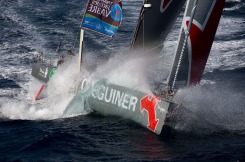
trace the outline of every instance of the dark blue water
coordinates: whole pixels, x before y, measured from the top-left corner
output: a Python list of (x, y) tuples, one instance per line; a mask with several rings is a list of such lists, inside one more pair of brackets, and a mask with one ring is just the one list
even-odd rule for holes
[[(73, 46), (79, 31), (79, 27), (86, 4), (84, 0), (0, 0), (0, 126), (0, 161), (245, 161), (245, 88), (244, 84), (245, 78), (245, 1), (231, 0), (227, 1), (225, 7), (201, 85), (193, 88), (180, 90), (178, 98), (188, 109), (188, 113), (181, 109), (179, 115), (180, 123), (176, 130), (176, 138), (163, 138), (154, 134), (131, 121), (116, 117), (101, 116), (93, 113), (69, 118), (60, 118), (51, 113), (52, 117), (40, 118), (40, 112), (28, 105), (34, 105), (28, 97), (31, 78), (30, 71), (36, 55), (40, 50), (48, 57), (56, 58), (62, 53)], [(121, 53), (129, 47), (131, 37), (141, 4), (140, 0), (135, 1), (125, 0), (123, 3), (124, 19), (118, 33), (112, 40), (88, 31), (85, 36), (85, 62), (89, 70), (94, 70), (113, 56)], [(176, 28), (169, 42), (169, 48), (175, 45), (179, 29)], [(61, 41), (61, 49), (57, 54), (55, 50)], [(78, 52), (78, 43), (73, 50)], [(198, 116), (203, 118), (197, 121)], [(155, 76), (154, 71), (151, 77)]]

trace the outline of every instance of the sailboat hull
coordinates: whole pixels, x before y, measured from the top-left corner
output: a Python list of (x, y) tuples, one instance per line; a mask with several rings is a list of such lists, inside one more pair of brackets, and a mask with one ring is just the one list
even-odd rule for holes
[(92, 110), (103, 115), (119, 116), (123, 118), (129, 119), (143, 126), (159, 135), (168, 132), (168, 134), (170, 129), (166, 125), (169, 115), (169, 109), (174, 109), (172, 108), (179, 106), (176, 104), (160, 98), (156, 96), (149, 94), (136, 90), (114, 84), (109, 83), (105, 81), (100, 81), (93, 85), (83, 90), (80, 90), (74, 99), (70, 103), (65, 111), (64, 115), (72, 115), (75, 113), (80, 114), (79, 110), (83, 110), (81, 108), (77, 111), (74, 110), (79, 102), (84, 106), (88, 107)]

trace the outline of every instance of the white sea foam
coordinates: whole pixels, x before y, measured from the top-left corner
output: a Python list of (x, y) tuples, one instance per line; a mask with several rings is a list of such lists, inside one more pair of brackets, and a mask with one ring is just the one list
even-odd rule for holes
[(143, 56), (139, 58), (134, 57), (134, 55), (129, 55), (123, 54), (125, 55), (119, 55), (116, 57), (111, 58), (108, 62), (98, 68), (97, 69), (95, 73), (93, 73), (92, 78), (95, 80), (103, 79), (107, 79), (108, 82), (122, 86), (128, 87), (128, 88), (140, 90), (147, 93), (151, 93), (149, 85), (147, 81), (147, 73), (149, 69), (150, 63), (152, 62), (152, 58), (149, 58), (149, 56)]
[[(21, 97), (17, 99), (8, 99), (4, 101), (2, 99), (1, 103), (0, 112), (1, 116), (12, 119), (18, 119), (37, 120), (41, 119), (46, 120), (54, 119), (62, 117), (64, 111), (66, 107), (74, 96), (78, 85), (80, 80), (80, 74), (77, 73), (77, 68), (76, 59), (72, 59), (74, 60), (67, 61), (63, 64), (55, 71), (55, 75), (51, 78), (45, 90), (40, 97), (45, 97), (37, 102), (33, 100), (34, 96), (40, 88), (42, 84), (38, 81), (34, 79), (30, 81), (28, 93)], [(87, 73), (84, 70), (83, 74)], [(83, 112), (86, 114), (86, 111)]]
[(176, 129), (185, 131), (186, 132), (193, 132), (202, 134), (224, 130), (234, 131), (245, 130), (245, 117), (244, 119), (245, 112), (244, 108), (245, 102), (245, 97), (243, 93), (239, 93), (235, 92), (232, 88), (228, 87), (222, 87), (216, 84), (212, 83), (207, 86), (197, 86), (189, 88), (178, 90), (177, 97), (182, 104), (186, 109), (182, 111), (177, 118), (184, 118), (177, 125)]
[[(90, 82), (90, 86), (101, 80), (105, 80), (109, 83), (121, 86), (129, 89), (138, 90), (145, 93), (152, 94), (152, 92), (148, 82), (147, 75), (150, 65), (152, 64), (153, 58), (148, 56), (137, 58), (133, 53), (129, 54), (117, 55), (111, 58), (108, 62), (98, 67), (96, 71), (93, 73), (91, 75), (88, 79)], [(91, 103), (87, 103), (86, 99), (90, 94), (92, 89), (88, 86), (85, 90), (79, 92), (70, 103), (65, 111), (65, 115), (79, 114), (82, 108), (86, 109)], [(127, 117), (127, 114), (122, 115)], [(103, 109), (100, 110), (103, 111)]]

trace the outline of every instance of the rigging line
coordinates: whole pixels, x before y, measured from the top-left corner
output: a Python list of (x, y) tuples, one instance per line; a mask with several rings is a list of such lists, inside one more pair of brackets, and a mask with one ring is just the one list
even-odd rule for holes
[[(167, 35), (165, 39), (162, 41), (164, 42), (146, 51), (146, 53), (149, 53), (151, 51), (156, 50), (154, 49), (161, 47), (159, 46), (164, 46), (167, 40), (168, 42), (169, 39), (171, 34), (169, 33), (172, 33), (174, 26), (178, 24), (176, 24), (172, 26), (170, 31)], [(180, 19), (182, 18), (177, 18), (176, 22)], [(146, 0), (145, 0), (146, 2), (148, 1)]]
[[(170, 31), (167, 35), (168, 36), (164, 39), (163, 43), (160, 44), (144, 52), (147, 54), (156, 49), (162, 46), (164, 46), (169, 39), (171, 35), (170, 32), (171, 34), (174, 29), (174, 27), (173, 25)], [(179, 17), (176, 21), (179, 19), (180, 19)]]
[(73, 50), (75, 48), (75, 44), (76, 44), (78, 38), (79, 32), (77, 32), (74, 44), (73, 45), (71, 50)]
[(159, 47), (164, 45), (164, 43), (162, 43), (146, 51), (145, 52), (145, 53), (149, 53)]
[[(171, 35), (170, 32), (171, 34), (174, 29), (174, 25), (171, 30), (167, 36), (164, 42), (153, 48), (148, 50), (147, 53), (151, 53), (149, 52), (155, 49), (160, 47), (161, 45), (163, 50), (166, 43), (169, 39)], [(162, 61), (162, 66), (161, 66), (163, 70), (164, 65), (164, 61)], [(158, 86), (163, 83), (164, 83), (164, 80), (158, 84)], [(164, 53), (162, 56), (162, 60), (164, 57)], [(182, 18), (177, 18), (180, 19)], [(185, 32), (184, 30), (183, 32)]]
[[(170, 38), (170, 34), (168, 34), (168, 35), (164, 41), (164, 42), (146, 51), (144, 52), (147, 53), (147, 54), (156, 49), (160, 47), (160, 46), (164, 46), (169, 39)], [(172, 29), (173, 31), (173, 28)], [(171, 33), (171, 32), (170, 31), (170, 33)]]
[(56, 49), (56, 54), (58, 52), (61, 46), (62, 41), (60, 41), (59, 44)]
[(173, 84), (171, 88), (172, 89), (174, 89), (175, 84), (179, 69), (182, 59), (183, 55), (186, 45), (187, 40), (189, 35), (189, 33), (186, 33), (185, 38), (183, 44), (183, 45), (179, 59), (177, 66), (176, 71), (174, 78)]
[[(144, 28), (145, 25), (144, 22), (145, 24), (144, 19), (144, 15), (143, 17), (143, 21), (142, 19), (143, 23), (143, 51), (145, 54), (145, 43), (144, 39), (145, 35)], [(145, 12), (145, 11), (144, 10), (144, 12)]]
[(143, 12), (142, 14), (143, 9), (142, 7), (140, 14), (138, 22), (136, 27), (134, 31), (134, 32), (130, 45), (130, 47), (131, 51), (135, 43), (137, 35), (138, 35), (140, 24), (140, 22), (142, 18)]
[[(147, 4), (148, 0), (145, 0), (143, 3), (140, 13), (139, 17), (138, 22), (135, 29), (134, 30), (133, 36), (130, 44), (130, 49), (132, 50), (135, 44), (137, 36), (138, 36), (139, 30), (142, 23), (143, 23), (143, 27), (144, 29), (144, 24), (143, 19), (144, 21), (145, 6), (143, 5)], [(143, 37), (143, 42), (144, 40), (144, 35)], [(144, 30), (143, 31), (144, 33)]]
[[(56, 54), (61, 48), (61, 46), (63, 41), (65, 37), (65, 36), (63, 36), (60, 42), (59, 43), (59, 44), (56, 49)], [(79, 33), (79, 32), (77, 32), (78, 34), (76, 34), (75, 42), (74, 43), (71, 49), (72, 51), (75, 47), (75, 45), (77, 41)], [(68, 27), (67, 27), (65, 31), (65, 33), (67, 36)]]
[(60, 50), (62, 43), (64, 39), (64, 36), (63, 36), (60, 42), (59, 43), (59, 44), (56, 49), (56, 53)]
[[(144, 7), (143, 12), (143, 21), (142, 19), (143, 23), (143, 51), (145, 54), (145, 31), (144, 33), (145, 27), (145, 13), (146, 7), (144, 6)], [(145, 4), (148, 4), (148, 0), (145, 0), (145, 2), (144, 4), (145, 6)]]
[(198, 1), (199, 0), (195, 0), (194, 3), (194, 5), (192, 6), (194, 6), (191, 13), (191, 17), (186, 31), (185, 34), (186, 34), (185, 37), (182, 48), (179, 59), (176, 70), (173, 82), (171, 89), (173, 90), (174, 88), (178, 73), (182, 59), (184, 52), (184, 51), (186, 47), (187, 40), (190, 34), (190, 31), (191, 27), (194, 17)]

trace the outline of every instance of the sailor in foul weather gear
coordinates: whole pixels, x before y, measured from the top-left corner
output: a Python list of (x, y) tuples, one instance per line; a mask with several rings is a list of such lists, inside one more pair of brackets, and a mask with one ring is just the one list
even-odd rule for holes
[(57, 67), (63, 63), (64, 63), (64, 57), (65, 56), (61, 55), (60, 54), (59, 59), (57, 63)]
[(74, 55), (71, 49), (70, 48), (67, 52), (67, 55), (70, 56), (74, 56)]
[(43, 57), (43, 52), (41, 52), (37, 55), (36, 56), (34, 60), (34, 62), (43, 62), (44, 58)]

